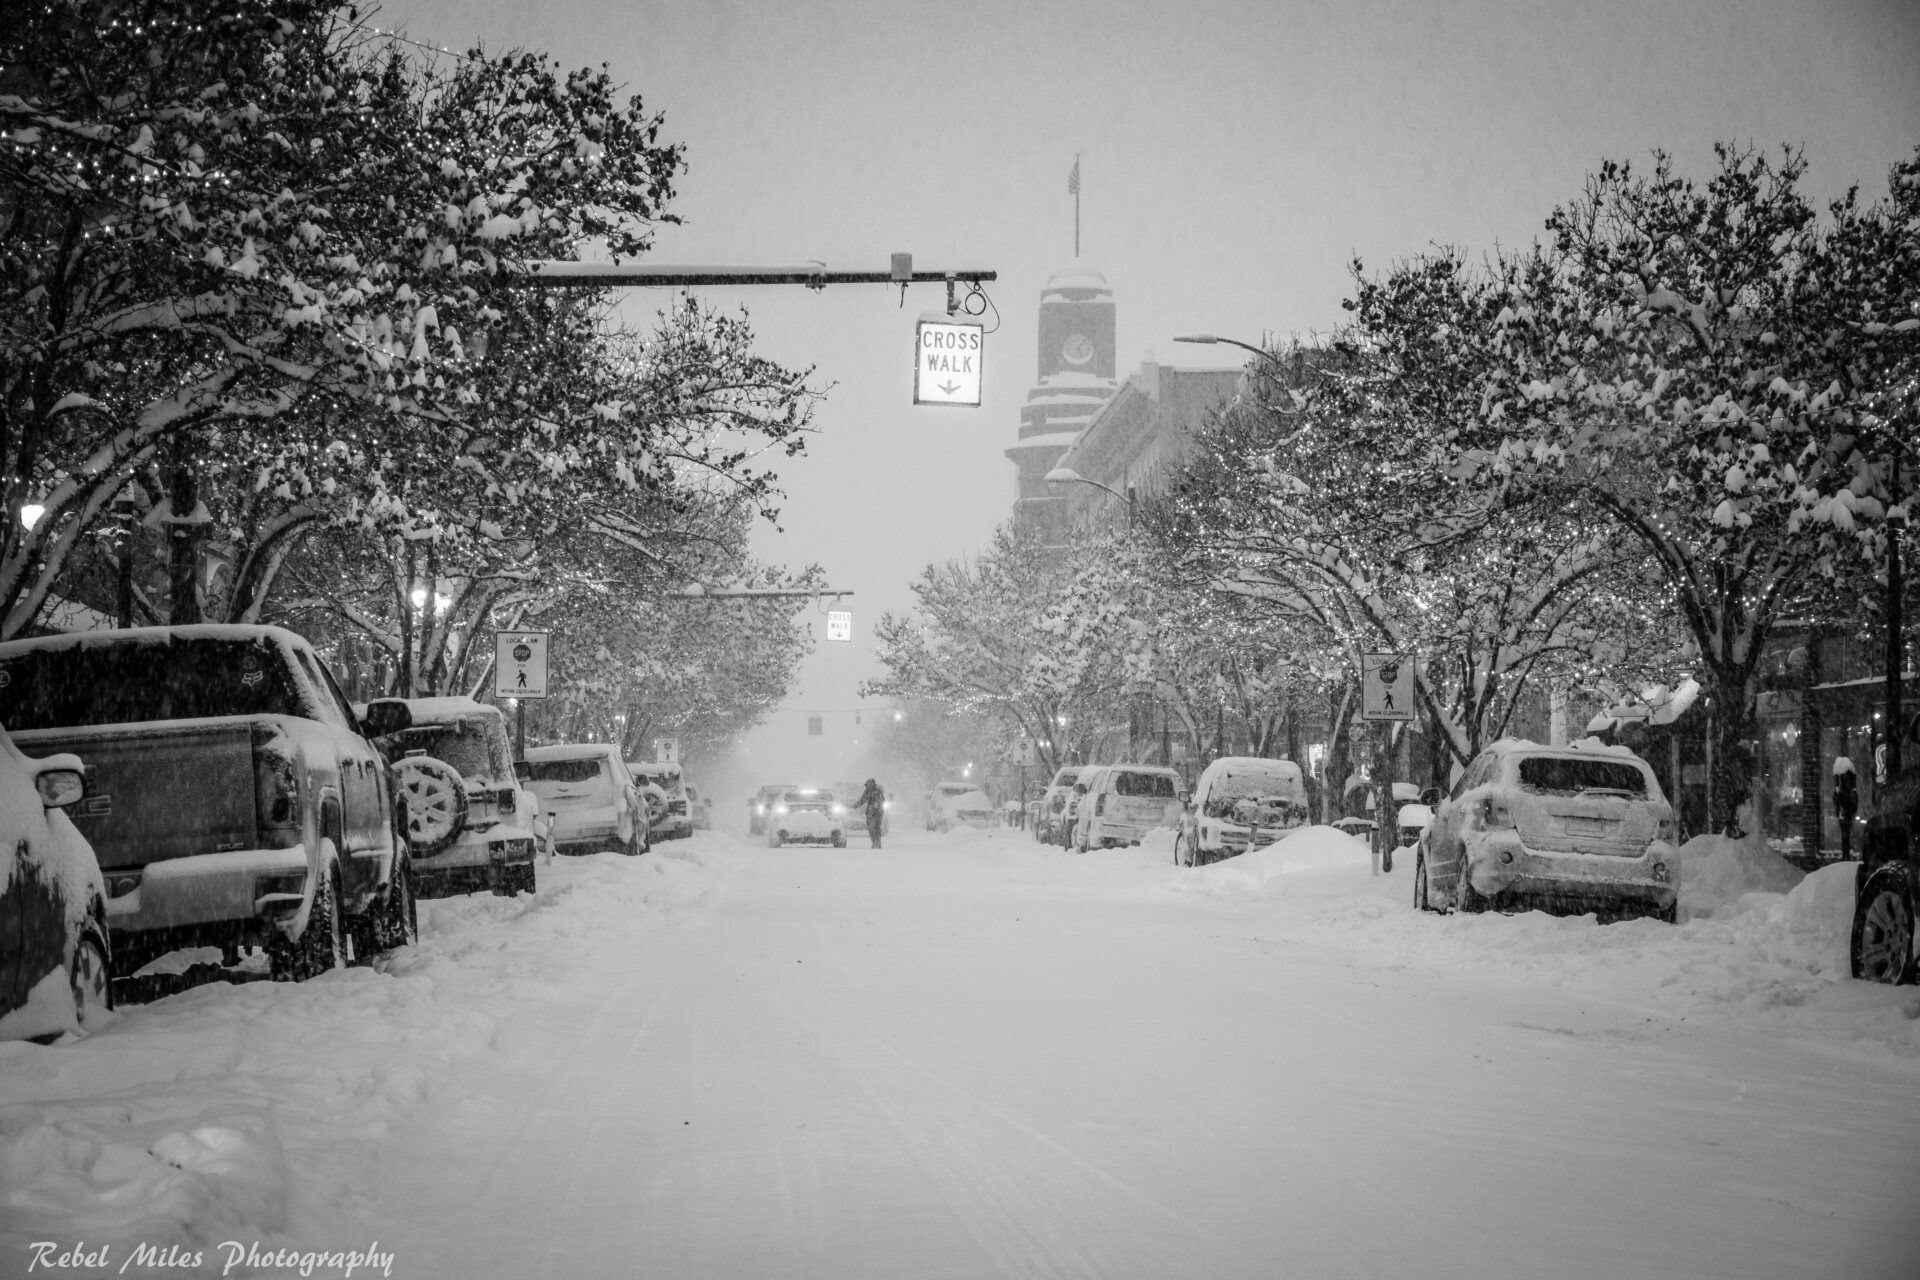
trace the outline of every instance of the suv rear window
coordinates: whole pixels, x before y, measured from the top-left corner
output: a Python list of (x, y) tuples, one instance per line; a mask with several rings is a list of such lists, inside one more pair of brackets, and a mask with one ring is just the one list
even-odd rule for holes
[(1113, 789), (1116, 794), (1123, 797), (1151, 798), (1172, 800), (1176, 798), (1175, 780), (1169, 775), (1121, 771), (1115, 775)]
[(311, 718), (269, 640), (157, 638), (28, 650), (0, 660), (0, 721), (13, 731), (226, 716), (283, 715)]
[(1519, 764), (1519, 782), (1526, 790), (1562, 794), (1606, 792), (1644, 798), (1647, 794), (1645, 772), (1635, 764), (1624, 760), (1533, 757), (1522, 759)]
[(603, 761), (600, 757), (547, 760), (528, 760), (531, 781), (567, 783), (591, 781), (601, 776)]
[(494, 717), (475, 717), (413, 726), (385, 739), (399, 755), (418, 749), (452, 767), (463, 777), (503, 782), (513, 777), (510, 749), (503, 725)]

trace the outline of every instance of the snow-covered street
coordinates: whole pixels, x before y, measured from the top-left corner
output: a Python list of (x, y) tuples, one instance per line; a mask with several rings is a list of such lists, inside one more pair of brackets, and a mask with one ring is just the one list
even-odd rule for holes
[[(1722, 873), (1716, 912), (1681, 924), (1415, 913), (1405, 865), (1376, 879), (1358, 842), (1319, 828), (1278, 847), (1201, 870), (1175, 868), (1162, 845), (1078, 857), (1011, 832), (896, 833), (885, 850), (769, 850), (722, 831), (659, 846), (648, 857), (555, 860), (534, 900), (476, 896), (423, 903), (423, 945), (385, 965), (288, 985), (209, 986), (122, 1013), (108, 1029), (68, 1046), (0, 1045), (0, 1161), (8, 1274), (23, 1274), (38, 1240), (109, 1253), (66, 1274), (249, 1273), (344, 1274), (355, 1250), (384, 1256), (395, 1276), (1607, 1276), (1912, 1276), (1920, 1265), (1920, 1226), (1910, 1213), (1920, 1135), (1920, 997), (1840, 978), (1847, 904), (1824, 871), (1791, 894), (1752, 894)], [(198, 1270), (144, 1265), (176, 1245)]]

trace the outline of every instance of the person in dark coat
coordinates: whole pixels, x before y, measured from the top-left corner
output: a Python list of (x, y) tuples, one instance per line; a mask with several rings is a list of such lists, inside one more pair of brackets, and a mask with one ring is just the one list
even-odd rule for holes
[(870, 778), (865, 781), (863, 792), (851, 805), (852, 809), (863, 811), (872, 848), (880, 849), (885, 802), (884, 793), (875, 780)]

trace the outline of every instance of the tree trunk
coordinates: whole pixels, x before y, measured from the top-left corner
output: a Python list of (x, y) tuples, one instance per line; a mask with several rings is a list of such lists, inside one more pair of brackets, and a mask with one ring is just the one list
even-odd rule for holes
[(169, 622), (174, 625), (193, 624), (203, 621), (198, 576), (198, 553), (204, 530), (204, 525), (190, 522), (199, 504), (197, 473), (185, 456), (188, 442), (184, 437), (180, 442), (168, 478), (169, 524)]
[(1744, 834), (1738, 823), (1739, 810), (1750, 798), (1754, 773), (1754, 759), (1751, 741), (1753, 720), (1750, 690), (1751, 664), (1730, 669), (1710, 668), (1714, 683), (1709, 699), (1707, 732), (1711, 757), (1709, 772), (1709, 823), (1713, 832), (1730, 835)]

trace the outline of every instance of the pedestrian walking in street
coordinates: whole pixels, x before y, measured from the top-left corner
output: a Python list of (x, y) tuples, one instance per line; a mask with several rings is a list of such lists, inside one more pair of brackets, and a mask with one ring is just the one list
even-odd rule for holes
[(882, 847), (881, 841), (885, 804), (884, 792), (872, 777), (865, 781), (863, 792), (852, 804), (853, 809), (864, 811), (866, 824), (872, 848), (877, 849)]

